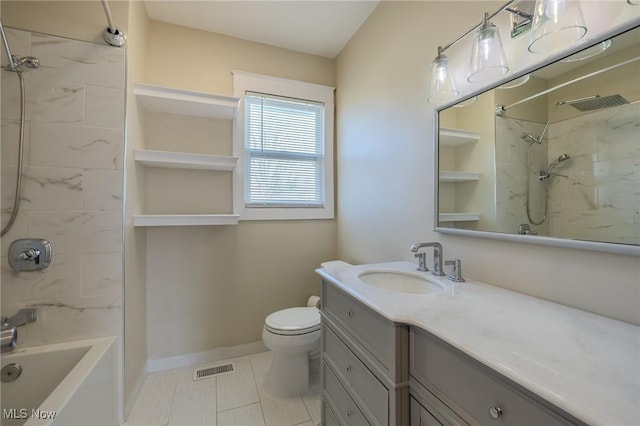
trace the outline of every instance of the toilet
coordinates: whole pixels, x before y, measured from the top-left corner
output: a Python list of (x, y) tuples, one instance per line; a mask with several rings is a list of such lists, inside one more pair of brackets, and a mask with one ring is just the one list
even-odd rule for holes
[(319, 360), (320, 338), (320, 313), (316, 307), (297, 307), (281, 310), (270, 314), (265, 320), (262, 336), (264, 344), (272, 351), (272, 364), (266, 378), (266, 387), (268, 391), (276, 395), (287, 396), (301, 395), (308, 391), (310, 386), (310, 360)]

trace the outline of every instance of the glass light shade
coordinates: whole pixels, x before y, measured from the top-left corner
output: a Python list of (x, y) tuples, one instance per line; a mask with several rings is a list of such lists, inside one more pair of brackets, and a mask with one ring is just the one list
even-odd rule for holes
[(506, 59), (498, 28), (490, 22), (485, 22), (479, 30), (475, 33), (473, 43), (469, 74), (467, 80), (472, 83), (491, 81), (496, 79), (507, 73), (509, 69)]
[(628, 3), (632, 5), (640, 5), (640, 0), (627, 0)]
[(433, 62), (431, 71), (430, 94), (428, 98), (428, 102), (438, 104), (450, 101), (457, 97), (460, 93), (457, 89), (455, 81), (449, 69), (449, 59), (445, 55), (439, 54)]
[(528, 82), (530, 78), (530, 74), (527, 74), (520, 77), (510, 81), (498, 87), (498, 89), (508, 89), (520, 86)]
[(569, 47), (574, 43), (581, 39), (586, 34), (587, 29), (579, 3), (571, 0), (536, 0), (531, 34), (532, 41), (528, 48), (529, 52), (536, 53), (550, 54)]
[(575, 62), (584, 60), (590, 58), (599, 54), (603, 52), (610, 47), (612, 43), (611, 38), (591, 47), (578, 52), (560, 61), (563, 62)]
[(458, 103), (453, 107), (465, 107), (477, 102), (478, 98), (479, 97), (475, 96), (473, 97), (468, 99), (464, 101)]

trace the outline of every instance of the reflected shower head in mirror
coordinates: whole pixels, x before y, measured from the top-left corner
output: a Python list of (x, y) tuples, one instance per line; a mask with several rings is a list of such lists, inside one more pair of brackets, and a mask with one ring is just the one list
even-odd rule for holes
[(571, 158), (568, 154), (564, 153), (565, 154), (562, 154), (555, 160), (550, 164), (546, 171), (541, 171), (539, 177), (538, 177), (540, 181), (544, 181), (550, 177), (550, 174), (553, 169), (561, 162), (565, 161)]
[(558, 101), (555, 105), (570, 105), (582, 112), (591, 111), (598, 109), (606, 108), (628, 104), (629, 102), (622, 96), (618, 94), (603, 97), (596, 95), (572, 100)]
[(523, 140), (530, 143), (534, 143), (541, 144), (542, 142), (541, 138), (532, 135), (524, 132), (522, 132), (521, 135), (520, 135)]

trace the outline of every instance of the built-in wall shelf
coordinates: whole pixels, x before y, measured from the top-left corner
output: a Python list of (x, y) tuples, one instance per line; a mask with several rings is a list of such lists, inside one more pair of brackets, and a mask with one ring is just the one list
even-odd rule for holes
[(480, 177), (480, 173), (465, 172), (449, 171), (441, 171), (439, 174), (439, 178), (440, 182), (449, 182), (454, 183), (461, 182), (478, 181)]
[(468, 131), (456, 129), (444, 128), (439, 128), (439, 144), (449, 146), (458, 146), (470, 143), (477, 142), (480, 138), (480, 134), (477, 132)]
[(189, 116), (223, 119), (234, 119), (238, 110), (239, 98), (218, 95), (172, 88), (135, 83), (135, 94), (140, 103), (148, 110), (156, 112), (161, 112)]
[(228, 171), (233, 171), (238, 161), (237, 157), (222, 156), (173, 152), (152, 150), (134, 149), (134, 160), (150, 167), (211, 170)]
[(439, 213), (439, 222), (451, 222), (472, 221), (478, 221), (480, 218), (480, 214), (474, 213)]
[(136, 227), (149, 227), (172, 226), (199, 226), (222, 225), (236, 225), (238, 222), (239, 215), (231, 214), (184, 214), (158, 215), (155, 214), (151, 215), (133, 215), (133, 225)]

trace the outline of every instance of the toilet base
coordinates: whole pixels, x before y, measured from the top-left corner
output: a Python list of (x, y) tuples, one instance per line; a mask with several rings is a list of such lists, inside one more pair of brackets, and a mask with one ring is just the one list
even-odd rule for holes
[(298, 396), (307, 392), (310, 387), (309, 360), (309, 356), (308, 352), (296, 353), (274, 353), (271, 366), (266, 378), (266, 388), (269, 393), (280, 396)]

